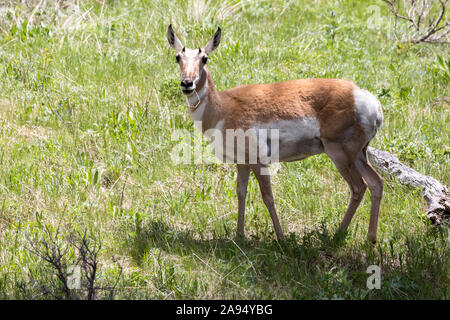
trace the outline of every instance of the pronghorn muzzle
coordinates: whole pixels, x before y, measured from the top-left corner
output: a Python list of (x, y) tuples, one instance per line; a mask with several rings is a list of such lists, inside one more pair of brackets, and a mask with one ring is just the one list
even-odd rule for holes
[(192, 94), (195, 89), (195, 85), (193, 81), (189, 79), (183, 79), (181, 82), (181, 87), (182, 91), (185, 95), (189, 95)]

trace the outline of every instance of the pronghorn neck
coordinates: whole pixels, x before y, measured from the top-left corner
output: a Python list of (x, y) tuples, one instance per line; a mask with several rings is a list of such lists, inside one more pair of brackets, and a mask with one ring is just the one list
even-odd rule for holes
[(215, 126), (215, 120), (220, 111), (219, 108), (219, 97), (211, 78), (209, 71), (205, 66), (201, 73), (200, 79), (194, 93), (190, 96), (186, 98), (190, 115), (196, 126), (200, 123), (202, 128), (199, 128), (202, 132)]

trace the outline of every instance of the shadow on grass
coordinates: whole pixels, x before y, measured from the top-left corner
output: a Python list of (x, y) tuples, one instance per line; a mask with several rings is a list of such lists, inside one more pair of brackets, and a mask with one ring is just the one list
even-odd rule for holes
[[(199, 239), (190, 232), (177, 230), (160, 221), (155, 221), (140, 229), (136, 234), (131, 254), (136, 264), (141, 265), (152, 248), (157, 248), (165, 252), (185, 257), (204, 265), (227, 280), (246, 290), (245, 296), (239, 292), (221, 297), (227, 298), (232, 297), (258, 299), (365, 299), (369, 298), (382, 299), (410, 299), (423, 298), (444, 299), (448, 298), (448, 252), (444, 233), (432, 229), (426, 234), (404, 237), (405, 245), (399, 245), (391, 241), (376, 245), (358, 242), (354, 239), (346, 239), (343, 234), (330, 235), (324, 225), (300, 237), (295, 234), (290, 234), (284, 243), (268, 238), (239, 239), (225, 238)], [(366, 269), (371, 265), (381, 266), (383, 280), (380, 290), (368, 290), (367, 285), (368, 274)]]

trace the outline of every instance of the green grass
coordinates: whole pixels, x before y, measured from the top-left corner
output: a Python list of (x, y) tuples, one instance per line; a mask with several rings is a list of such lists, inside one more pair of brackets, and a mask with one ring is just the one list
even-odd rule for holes
[[(184, 1), (110, 1), (67, 2), (69, 7), (38, 10), (30, 22), (31, 10), (20, 6), (0, 19), (0, 298), (43, 298), (32, 284), (30, 274), (42, 275), (44, 262), (28, 251), (30, 239), (40, 239), (45, 227), (61, 227), (65, 232), (88, 229), (102, 237), (99, 282), (116, 276), (120, 265), (123, 271), (114, 299), (180, 299), (449, 299), (449, 279), (448, 228), (431, 226), (424, 215), (425, 204), (420, 191), (401, 186), (396, 180), (386, 177), (376, 247), (366, 243), (371, 198), (368, 192), (354, 218), (344, 242), (332, 239), (349, 201), (349, 189), (325, 154), (285, 165), (273, 178), (274, 195), (281, 223), (289, 241), (279, 245), (254, 177), (250, 178), (246, 218), (246, 241), (234, 242), (237, 219), (236, 175), (234, 166), (226, 164), (178, 165), (171, 162), (170, 153), (178, 143), (170, 138), (176, 128), (195, 132), (179, 87), (179, 70), (164, 34), (170, 22), (186, 47), (203, 46), (219, 25), (223, 29), (222, 43), (207, 62), (218, 90), (248, 83), (260, 83), (312, 77), (333, 77), (351, 80), (377, 95), (383, 105), (385, 124), (371, 145), (390, 152), (415, 169), (450, 185), (449, 105), (439, 98), (449, 95), (449, 46), (396, 44), (391, 35), (393, 22), (386, 6), (380, 1), (229, 1), (229, 6), (214, 0), (197, 13)], [(367, 268), (374, 264), (382, 268), (381, 290), (366, 289)], [(380, 8), (381, 24), (375, 28), (368, 27), (372, 4)]]

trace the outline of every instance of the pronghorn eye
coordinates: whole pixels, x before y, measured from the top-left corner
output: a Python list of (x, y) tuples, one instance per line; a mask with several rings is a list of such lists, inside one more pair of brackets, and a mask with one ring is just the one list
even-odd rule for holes
[(177, 54), (175, 58), (177, 63), (179, 63), (180, 59), (180, 56), (178, 55)]
[(202, 61), (205, 65), (207, 63), (208, 59), (208, 57), (206, 56), (204, 56), (202, 57)]

